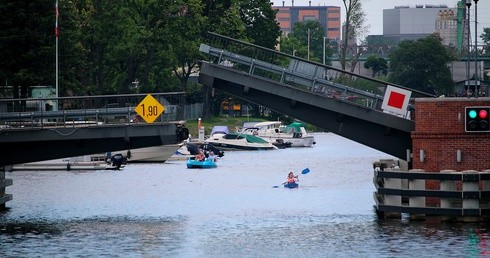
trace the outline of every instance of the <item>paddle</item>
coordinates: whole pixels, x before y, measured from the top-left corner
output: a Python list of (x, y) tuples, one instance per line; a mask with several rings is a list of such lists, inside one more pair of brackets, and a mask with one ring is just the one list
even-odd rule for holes
[[(308, 174), (310, 172), (309, 168), (306, 168), (302, 170), (301, 174)], [(271, 188), (277, 188), (280, 186), (274, 186)], [(282, 183), (283, 186), (285, 183)]]

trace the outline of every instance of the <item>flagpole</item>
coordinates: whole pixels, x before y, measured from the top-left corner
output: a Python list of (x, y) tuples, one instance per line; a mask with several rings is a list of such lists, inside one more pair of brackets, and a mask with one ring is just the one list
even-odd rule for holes
[(56, 98), (60, 97), (59, 96), (59, 86), (58, 75), (59, 71), (58, 54), (58, 38), (59, 34), (58, 27), (58, 19), (59, 15), (58, 8), (58, 0), (56, 0), (55, 8), (56, 16), (55, 32), (56, 38), (56, 69), (55, 76)]

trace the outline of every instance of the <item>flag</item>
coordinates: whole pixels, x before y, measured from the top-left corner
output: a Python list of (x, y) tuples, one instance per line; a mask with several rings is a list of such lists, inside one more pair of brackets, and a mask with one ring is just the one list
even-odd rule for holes
[(57, 0), (55, 4), (55, 12), (56, 16), (55, 27), (55, 36), (58, 37), (59, 37), (58, 22), (59, 15), (58, 6), (58, 0)]

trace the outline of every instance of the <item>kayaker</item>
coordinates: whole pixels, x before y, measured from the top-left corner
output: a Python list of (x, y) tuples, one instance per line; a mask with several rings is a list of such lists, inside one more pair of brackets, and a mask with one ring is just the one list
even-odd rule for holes
[(296, 183), (297, 180), (298, 182), (298, 175), (294, 175), (294, 173), (293, 172), (289, 172), (287, 179), (287, 181), (282, 184), (292, 184)]
[(199, 151), (197, 155), (195, 156), (195, 160), (199, 161), (203, 161), (205, 160), (205, 156), (203, 150), (201, 149), (199, 149)]

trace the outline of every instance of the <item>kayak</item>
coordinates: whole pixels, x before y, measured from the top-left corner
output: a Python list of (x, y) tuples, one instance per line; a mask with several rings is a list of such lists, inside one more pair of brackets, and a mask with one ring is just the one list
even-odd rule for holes
[(285, 186), (283, 187), (288, 188), (295, 188), (299, 187), (299, 184), (297, 183), (288, 183), (283, 185)]
[(215, 168), (217, 167), (216, 163), (211, 160), (197, 161), (192, 159), (188, 159), (187, 162), (187, 168)]

